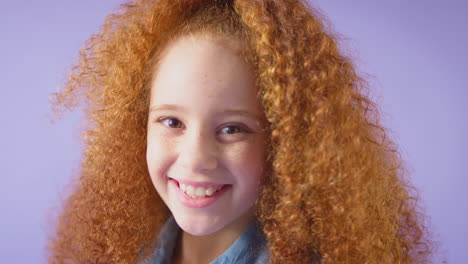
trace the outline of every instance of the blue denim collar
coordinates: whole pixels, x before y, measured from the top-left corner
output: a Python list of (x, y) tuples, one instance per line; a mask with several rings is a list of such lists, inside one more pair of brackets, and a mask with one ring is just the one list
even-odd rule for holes
[[(225, 264), (229, 263), (248, 264), (261, 264), (266, 263), (268, 255), (267, 243), (258, 221), (255, 221), (251, 224), (250, 224), (237, 240), (220, 256), (209, 264)], [(150, 263), (151, 264), (170, 264), (175, 246), (177, 237), (181, 229), (180, 229), (172, 215), (166, 222), (161, 231), (158, 237), (158, 245), (153, 255), (154, 256)]]

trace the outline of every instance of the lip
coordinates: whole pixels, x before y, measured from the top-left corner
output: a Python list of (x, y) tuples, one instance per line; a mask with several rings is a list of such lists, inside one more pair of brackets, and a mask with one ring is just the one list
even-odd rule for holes
[(224, 186), (221, 190), (215, 193), (211, 196), (207, 196), (200, 198), (193, 198), (189, 196), (179, 188), (179, 181), (171, 178), (168, 178), (170, 186), (174, 189), (177, 194), (178, 199), (184, 206), (192, 208), (204, 208), (209, 206), (217, 200), (230, 189), (232, 185), (225, 184), (203, 183), (193, 184), (187, 183), (188, 181), (180, 181), (187, 184), (194, 186), (204, 186), (202, 187), (209, 186)]

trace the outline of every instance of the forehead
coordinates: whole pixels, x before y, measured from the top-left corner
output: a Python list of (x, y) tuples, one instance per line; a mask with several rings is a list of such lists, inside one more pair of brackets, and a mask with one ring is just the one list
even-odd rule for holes
[(258, 110), (259, 105), (253, 72), (250, 67), (240, 54), (224, 41), (200, 36), (187, 36), (169, 44), (154, 74), (151, 89), (151, 105), (166, 104), (181, 104), (187, 107), (192, 107), (210, 106), (219, 108), (232, 106)]

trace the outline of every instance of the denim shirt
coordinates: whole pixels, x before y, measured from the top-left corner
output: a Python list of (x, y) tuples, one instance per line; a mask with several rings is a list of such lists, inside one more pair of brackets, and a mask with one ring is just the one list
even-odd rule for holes
[[(266, 263), (268, 255), (268, 250), (266, 240), (257, 220), (250, 224), (237, 240), (220, 256), (209, 264), (225, 264), (229, 263), (248, 264), (262, 264)], [(170, 264), (176, 243), (177, 236), (181, 229), (180, 229), (172, 215), (164, 225), (158, 237), (158, 245), (155, 250), (150, 264)]]

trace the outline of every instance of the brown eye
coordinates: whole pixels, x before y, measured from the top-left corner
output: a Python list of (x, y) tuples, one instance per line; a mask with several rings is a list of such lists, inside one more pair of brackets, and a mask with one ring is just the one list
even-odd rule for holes
[(158, 120), (167, 126), (171, 128), (181, 128), (182, 123), (178, 120), (174, 118), (164, 118), (162, 119)]
[(230, 125), (222, 128), (221, 131), (222, 131), (226, 134), (233, 134), (243, 132), (248, 132), (242, 126), (234, 125)]

